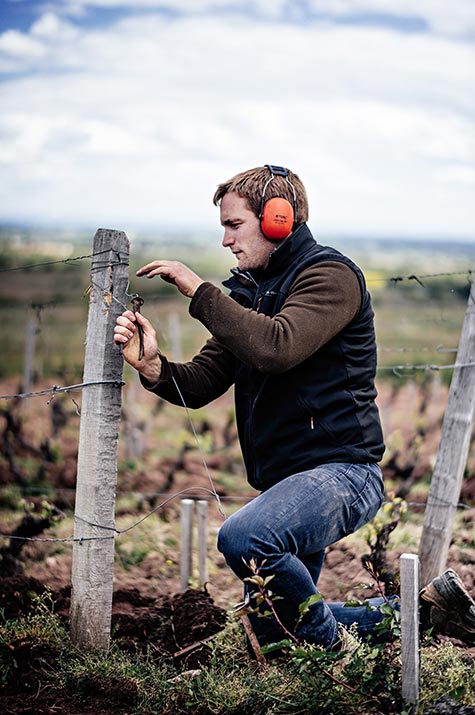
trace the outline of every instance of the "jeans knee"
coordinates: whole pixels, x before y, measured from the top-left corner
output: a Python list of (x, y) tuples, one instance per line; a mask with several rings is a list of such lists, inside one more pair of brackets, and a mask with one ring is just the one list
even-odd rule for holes
[(252, 557), (256, 558), (255, 545), (253, 547), (254, 536), (249, 534), (249, 529), (238, 519), (233, 520), (231, 516), (219, 529), (217, 541), (217, 548), (223, 555), (228, 565), (240, 578), (247, 577), (250, 573), (247, 565)]
[(218, 550), (219, 550), (227, 560), (233, 557), (238, 540), (239, 542), (238, 535), (232, 525), (232, 523), (229, 519), (223, 523), (218, 532), (217, 545)]

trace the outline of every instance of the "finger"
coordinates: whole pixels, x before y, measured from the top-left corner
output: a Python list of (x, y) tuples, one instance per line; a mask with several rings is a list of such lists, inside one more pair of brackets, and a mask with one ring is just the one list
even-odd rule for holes
[(139, 276), (147, 274), (159, 265), (159, 261), (154, 261), (152, 262), (147, 264), (136, 271), (136, 275)]
[(116, 321), (116, 325), (119, 325), (123, 327), (132, 328), (136, 322), (136, 319), (135, 314), (131, 313), (129, 315), (123, 314), (117, 317)]
[(171, 272), (170, 266), (160, 265), (152, 268), (146, 272), (143, 272), (139, 275), (145, 276), (150, 279), (156, 276), (160, 276), (166, 280)]
[(165, 261), (154, 261), (140, 268), (136, 273), (137, 276), (145, 276), (150, 279), (156, 276), (158, 276), (167, 282), (175, 284), (176, 282), (176, 276), (174, 275), (179, 265), (177, 262)]
[(171, 275), (161, 274), (160, 277), (165, 281), (172, 284), (176, 284), (176, 283), (175, 279), (170, 276)]
[(114, 341), (115, 343), (124, 345), (127, 344), (130, 338), (122, 334), (115, 332), (114, 335)]
[(116, 326), (114, 329), (114, 341), (122, 343), (127, 343), (134, 335), (134, 331), (122, 326)]
[(152, 328), (152, 325), (148, 319), (141, 313), (136, 313), (135, 316), (137, 323), (138, 323), (144, 328)]

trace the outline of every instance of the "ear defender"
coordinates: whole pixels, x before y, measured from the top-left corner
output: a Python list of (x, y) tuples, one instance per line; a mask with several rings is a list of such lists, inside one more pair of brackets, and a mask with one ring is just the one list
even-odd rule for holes
[[(270, 178), (266, 183), (263, 190), (260, 209), (260, 223), (263, 234), (270, 240), (280, 241), (288, 237), (292, 232), (295, 219), (296, 207), (296, 194), (295, 189), (288, 177), (288, 169), (278, 166), (266, 165), (271, 174)], [(265, 194), (269, 183), (273, 180), (276, 175), (284, 177), (291, 187), (293, 192), (293, 205), (286, 199), (282, 197), (275, 197), (265, 200)]]

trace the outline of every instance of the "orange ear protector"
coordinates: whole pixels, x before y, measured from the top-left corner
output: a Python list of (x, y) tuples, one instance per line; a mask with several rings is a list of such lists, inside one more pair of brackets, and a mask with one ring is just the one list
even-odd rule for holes
[[(259, 215), (261, 228), (264, 235), (270, 240), (280, 241), (288, 237), (292, 233), (296, 211), (296, 194), (295, 189), (288, 177), (288, 169), (278, 166), (270, 165), (266, 165), (271, 174), (270, 178), (265, 184), (262, 195)], [(284, 177), (291, 187), (293, 192), (293, 206), (288, 200), (281, 197), (275, 197), (265, 200), (265, 194), (268, 186), (276, 175)]]

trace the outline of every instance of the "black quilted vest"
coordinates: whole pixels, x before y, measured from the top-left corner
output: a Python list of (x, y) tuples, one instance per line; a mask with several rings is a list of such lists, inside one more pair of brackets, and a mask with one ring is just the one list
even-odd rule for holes
[(282, 374), (264, 374), (237, 360), (235, 383), (236, 420), (249, 482), (255, 489), (264, 490), (286, 477), (324, 463), (335, 462), (365, 463), (380, 461), (384, 451), (383, 437), (375, 397), (376, 348), (371, 300), (361, 270), (348, 258), (333, 248), (318, 245), (306, 225), (302, 225), (272, 253), (267, 268), (257, 284), (250, 273), (241, 274), (236, 268), (232, 278), (224, 282), (234, 299), (242, 305), (270, 316), (279, 312), (296, 277), (306, 268), (323, 261), (341, 261), (357, 274), (362, 296), (361, 308), (355, 318), (337, 335), (302, 363)]

